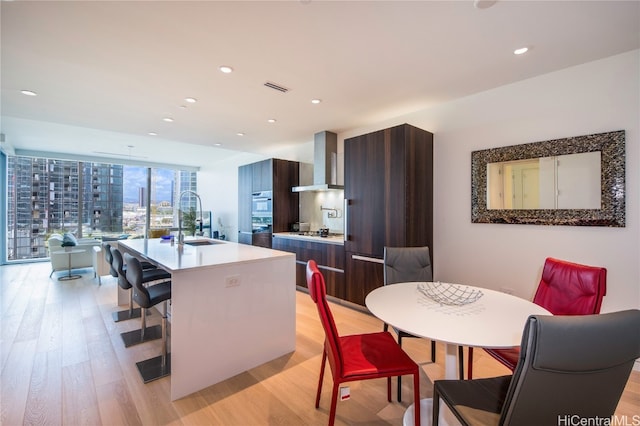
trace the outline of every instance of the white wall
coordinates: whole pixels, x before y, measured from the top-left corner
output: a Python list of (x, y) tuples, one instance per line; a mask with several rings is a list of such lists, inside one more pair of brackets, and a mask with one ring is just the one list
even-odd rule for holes
[[(221, 161), (213, 157), (204, 165), (198, 173), (198, 192), (202, 199), (203, 209), (212, 211), (212, 229), (225, 232), (227, 240), (237, 242), (238, 228), (238, 166), (259, 161), (265, 158), (257, 154), (239, 153), (231, 158), (226, 157)], [(219, 220), (223, 223), (224, 229), (220, 229)]]
[[(346, 138), (405, 122), (435, 133), (434, 249), (434, 277), (439, 280), (476, 285), (494, 289), (508, 288), (520, 297), (531, 299), (538, 283), (544, 258), (550, 256), (581, 263), (603, 266), (608, 269), (608, 289), (603, 304), (603, 312), (640, 306), (640, 229), (639, 224), (640, 114), (640, 51), (637, 50), (509, 85), (368, 127), (355, 129), (338, 134), (339, 144)], [(481, 224), (472, 224), (470, 218), (471, 152), (475, 150), (610, 131), (626, 130), (626, 228)], [(203, 171), (200, 175), (225, 181), (224, 191), (210, 192), (211, 209), (231, 216), (237, 209), (237, 195), (233, 193), (232, 177), (237, 180), (237, 170), (218, 171)], [(279, 158), (295, 159), (300, 153), (280, 153)]]
[[(602, 312), (640, 306), (640, 250), (638, 170), (640, 166), (640, 50), (623, 54), (505, 86), (383, 123), (378, 128), (406, 122), (434, 133), (435, 182), (434, 199), (434, 273), (437, 280), (477, 285), (494, 289), (508, 288), (521, 298), (532, 298), (540, 277), (542, 264), (547, 256), (606, 267), (608, 271), (608, 290), (602, 306)], [(470, 219), (471, 181), (471, 152), (475, 150), (617, 130), (626, 130), (626, 228), (485, 224), (472, 224)], [(340, 135), (342, 139), (376, 129), (367, 128)]]
[[(512, 288), (517, 296), (531, 298), (539, 280), (544, 259), (549, 256), (581, 263), (603, 266), (608, 269), (608, 290), (601, 310), (607, 311), (640, 306), (640, 251), (638, 170), (640, 157), (640, 51), (625, 54), (510, 85), (449, 104), (435, 131), (435, 209), (434, 268), (437, 279), (480, 285), (495, 289)], [(471, 224), (470, 219), (470, 169), (471, 151), (480, 149), (617, 130), (626, 130), (626, 228), (481, 224)], [(431, 114), (426, 113), (412, 124), (429, 129)]]

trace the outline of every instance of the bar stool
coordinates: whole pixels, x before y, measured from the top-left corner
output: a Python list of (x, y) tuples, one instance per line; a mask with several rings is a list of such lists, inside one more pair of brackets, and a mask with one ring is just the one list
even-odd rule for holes
[[(125, 252), (125, 259), (128, 265), (126, 277), (133, 287), (133, 296), (136, 303), (141, 306), (143, 311), (156, 305), (162, 303), (162, 349), (161, 355), (153, 358), (135, 363), (145, 384), (170, 374), (170, 355), (167, 349), (167, 302), (171, 297), (171, 281), (166, 281), (145, 287), (143, 280), (143, 271), (139, 261), (134, 257)], [(145, 328), (144, 324), (146, 315), (142, 314), (142, 320), (143, 324), (142, 333), (144, 334)]]
[[(146, 316), (149, 313), (141, 307), (139, 316), (141, 319), (141, 328), (139, 329), (121, 333), (121, 337), (126, 348), (127, 347), (154, 340), (160, 339), (162, 335), (161, 325), (146, 327)], [(128, 268), (124, 269), (124, 262), (121, 254), (119, 250), (112, 247), (113, 262), (114, 266), (118, 272), (118, 284), (122, 289), (129, 290), (130, 306), (133, 306), (134, 294), (133, 286), (126, 277), (126, 272), (128, 272)], [(159, 268), (148, 270), (142, 270), (141, 275), (141, 280), (144, 285), (153, 281), (170, 280), (171, 274)]]
[[(129, 295), (129, 305), (128, 309), (112, 313), (112, 315), (114, 322), (118, 322), (135, 318), (139, 318), (141, 312), (140, 308), (133, 308), (133, 303), (132, 294), (130, 290)], [(118, 279), (118, 283), (120, 284), (119, 274), (115, 265), (114, 264), (114, 257), (112, 252), (115, 248), (108, 244), (104, 244), (105, 259), (109, 267), (109, 272), (111, 276)], [(144, 271), (157, 269), (156, 266), (148, 262), (141, 262)], [(126, 266), (120, 258), (120, 264), (122, 269), (126, 274)], [(129, 289), (132, 287), (125, 287), (123, 289)]]

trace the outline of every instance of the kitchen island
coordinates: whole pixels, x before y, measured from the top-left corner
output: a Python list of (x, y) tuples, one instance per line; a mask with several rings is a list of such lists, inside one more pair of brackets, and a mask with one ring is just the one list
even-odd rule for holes
[(167, 241), (158, 239), (119, 240), (118, 245), (121, 250), (153, 263), (172, 273), (171, 326), (170, 340), (171, 354), (171, 399), (175, 400), (207, 387), (295, 350), (295, 255), (286, 252), (210, 239), (202, 245), (172, 245)]

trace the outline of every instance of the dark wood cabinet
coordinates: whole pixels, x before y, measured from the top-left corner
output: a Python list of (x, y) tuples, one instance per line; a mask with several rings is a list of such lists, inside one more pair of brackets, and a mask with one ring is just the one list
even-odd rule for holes
[(370, 258), (352, 253), (346, 253), (346, 259), (347, 283), (345, 291), (345, 300), (364, 306), (366, 295), (383, 284), (384, 280), (383, 271), (383, 263), (376, 259)]
[(253, 233), (251, 237), (251, 244), (255, 246), (269, 248), (273, 247), (272, 246), (272, 237), (272, 233), (268, 233), (264, 232), (266, 233)]
[(239, 167), (238, 172), (238, 243), (250, 245), (252, 244), (252, 229), (251, 214), (252, 192), (252, 165), (250, 164)]
[(273, 248), (279, 250), (291, 252), (296, 254), (296, 285), (300, 287), (307, 288), (306, 277), (306, 263), (310, 260), (315, 260), (320, 270), (324, 277), (327, 288), (327, 294), (342, 299), (346, 298), (344, 264), (345, 260), (344, 249), (342, 245), (293, 239), (287, 238), (273, 237)]
[(346, 272), (347, 282), (346, 299), (363, 306), (366, 295), (372, 290), (383, 284), (382, 266), (381, 262), (385, 246), (429, 246), (433, 254), (433, 136), (430, 132), (405, 124), (348, 139), (344, 141), (345, 161), (345, 197), (347, 204), (345, 253), (347, 257)]
[(273, 197), (273, 232), (286, 232), (290, 230), (291, 224), (299, 221), (299, 194), (292, 192), (292, 186), (299, 186), (299, 162), (292, 161), (273, 159), (270, 179), (272, 183)]
[[(252, 174), (252, 192), (258, 192), (272, 190), (273, 188), (273, 177), (272, 175), (274, 163), (274, 159), (268, 159), (255, 163), (251, 164)], [(275, 162), (281, 161), (283, 160), (275, 160)]]
[(257, 192), (272, 191), (272, 232), (284, 232), (290, 228), (290, 224), (298, 221), (299, 199), (299, 194), (291, 191), (292, 186), (299, 186), (299, 162), (277, 159), (268, 159), (262, 161), (242, 166), (238, 170), (238, 243), (258, 245), (264, 247), (271, 247), (271, 232), (263, 236), (253, 233), (251, 213), (252, 207), (252, 194)]
[[(345, 256), (344, 245), (325, 244), (325, 251), (322, 264), (319, 268), (325, 277), (325, 280), (327, 284), (327, 291), (329, 295), (346, 300), (346, 286), (345, 263)], [(305, 285), (306, 283), (306, 275), (305, 277)]]

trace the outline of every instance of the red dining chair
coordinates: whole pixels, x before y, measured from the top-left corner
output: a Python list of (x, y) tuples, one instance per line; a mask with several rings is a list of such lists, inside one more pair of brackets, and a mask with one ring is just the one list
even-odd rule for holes
[(319, 316), (325, 332), (325, 340), (317, 392), (315, 407), (319, 406), (325, 366), (328, 358), (333, 377), (332, 397), (329, 418), (329, 426), (333, 425), (335, 420), (337, 397), (340, 383), (354, 381), (387, 377), (387, 399), (391, 403), (391, 377), (405, 375), (413, 375), (415, 418), (415, 425), (420, 426), (420, 416), (419, 367), (398, 344), (390, 333), (385, 331), (372, 333), (343, 336), (339, 335), (328, 303), (326, 299), (326, 287), (324, 278), (320, 272), (315, 261), (311, 260), (307, 262), (306, 279), (310, 295), (317, 307)]
[[(543, 307), (554, 315), (581, 315), (598, 314), (601, 308), (602, 300), (606, 293), (606, 268), (584, 265), (551, 258), (546, 258), (540, 282), (532, 302)], [(520, 347), (501, 349), (483, 349), (491, 356), (513, 371), (517, 364), (520, 353)], [(472, 379), (473, 348), (469, 348), (468, 365), (468, 378)]]

